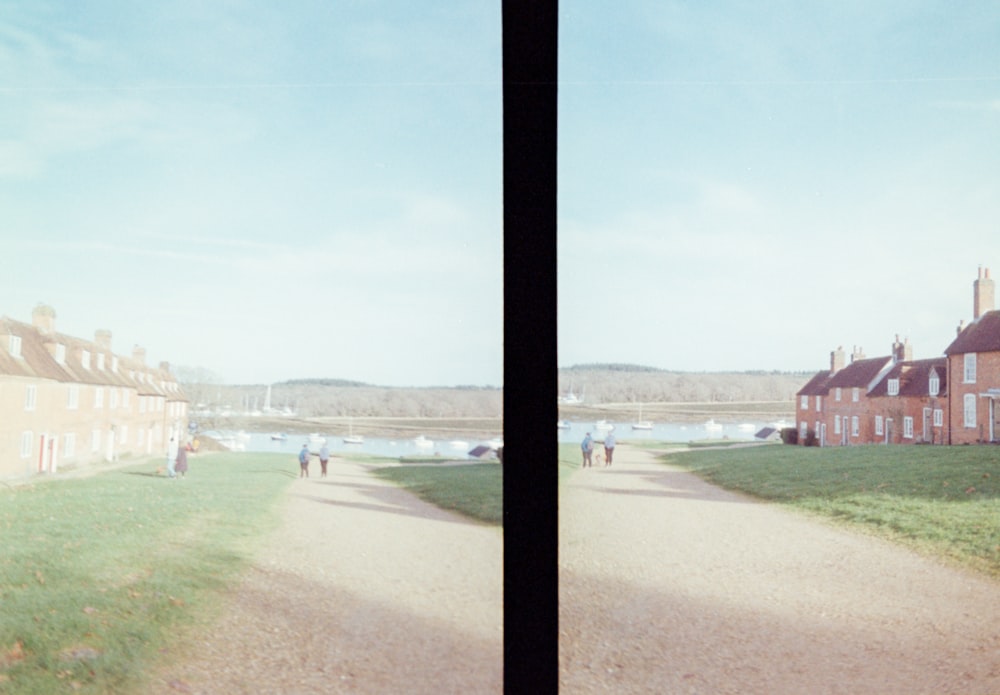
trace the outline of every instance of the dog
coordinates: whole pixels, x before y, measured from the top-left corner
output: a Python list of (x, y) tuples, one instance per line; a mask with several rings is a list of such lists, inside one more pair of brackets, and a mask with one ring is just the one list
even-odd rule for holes
[(164, 466), (159, 466), (156, 470), (156, 475), (162, 475), (166, 473), (166, 467)]
[(602, 453), (597, 453), (596, 456), (597, 463), (599, 464), (603, 463), (604, 458)]

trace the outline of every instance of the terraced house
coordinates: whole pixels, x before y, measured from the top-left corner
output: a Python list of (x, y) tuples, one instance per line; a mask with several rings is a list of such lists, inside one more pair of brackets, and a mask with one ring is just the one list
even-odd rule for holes
[(97, 330), (92, 341), (61, 334), (55, 330), (55, 310), (41, 304), (33, 311), (31, 324), (0, 317), (0, 478), (21, 477), (38, 473), (56, 473), (61, 466), (77, 466), (127, 455), (165, 454), (170, 436), (181, 437), (187, 430), (188, 402), (166, 362), (154, 368), (146, 365), (145, 350), (137, 346), (127, 358), (111, 351), (111, 331)]
[(974, 302), (972, 323), (959, 325), (955, 340), (945, 349), (943, 357), (913, 361), (909, 341), (900, 342), (897, 336), (889, 356), (868, 359), (856, 347), (848, 365), (842, 347), (832, 352), (830, 369), (816, 373), (797, 394), (796, 416), (800, 444), (828, 446), (880, 443), (970, 444), (1000, 441), (1000, 407), (995, 403), (1000, 397), (1000, 311), (994, 310), (994, 283), (987, 269), (981, 269), (973, 286)]

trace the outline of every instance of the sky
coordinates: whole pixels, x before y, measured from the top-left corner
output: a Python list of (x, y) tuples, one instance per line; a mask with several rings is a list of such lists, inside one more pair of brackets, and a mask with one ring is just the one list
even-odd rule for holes
[(625, 0), (619, 3), (562, 2), (559, 15), (558, 362), (561, 367), (592, 363), (629, 363), (681, 371), (777, 370), (814, 372), (829, 368), (831, 350), (860, 348), (869, 357), (889, 355), (896, 335), (909, 340), (915, 360), (940, 356), (954, 337), (959, 322), (972, 320), (973, 284), (981, 265), (1000, 276), (1000, 41), (1000, 4), (978, 0), (961, 3), (913, 1), (771, 2)]
[(241, 0), (150, 3), (0, 1), (0, 314), (28, 323), (38, 303), (55, 308), (57, 332), (89, 340), (97, 329), (111, 330), (113, 352), (129, 356), (135, 344), (147, 349), (147, 363), (207, 370), (223, 384), (257, 384), (304, 378), (341, 378), (388, 386), (502, 385), (503, 366), (502, 106), (500, 4), (458, 0), (445, 4)]

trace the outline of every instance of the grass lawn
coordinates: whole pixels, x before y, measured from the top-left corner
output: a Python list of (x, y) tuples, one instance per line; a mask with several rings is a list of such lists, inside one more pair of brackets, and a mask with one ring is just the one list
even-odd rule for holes
[(0, 562), (0, 691), (27, 694), (141, 692), (141, 676), (181, 632), (211, 619), (220, 603), (217, 599), (248, 562), (255, 541), (277, 522), (276, 502), (297, 474), (284, 455), (211, 453), (190, 458), (188, 478), (173, 480), (154, 474), (159, 462), (143, 463), (86, 478), (48, 481), (0, 490), (0, 528), (3, 534), (3, 553)]
[(375, 470), (374, 475), (389, 480), (407, 489), (426, 501), (444, 509), (455, 511), (474, 519), (493, 525), (502, 525), (502, 466), (497, 463), (476, 464), (405, 466), (387, 466)]
[(876, 534), (1000, 577), (1000, 446), (873, 446), (811, 448), (778, 445), (738, 449), (667, 452), (660, 457), (666, 462), (686, 468), (714, 484), (844, 522)]

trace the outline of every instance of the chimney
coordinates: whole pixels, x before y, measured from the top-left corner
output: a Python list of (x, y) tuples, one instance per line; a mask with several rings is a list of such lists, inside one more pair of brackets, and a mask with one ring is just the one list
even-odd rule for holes
[(835, 373), (844, 368), (846, 361), (846, 354), (844, 351), (842, 346), (838, 346), (836, 350), (831, 352), (831, 373)]
[(852, 363), (856, 361), (861, 360), (865, 358), (863, 351), (863, 349), (857, 346), (854, 346), (851, 358)]
[(994, 292), (995, 286), (994, 282), (990, 277), (989, 269), (980, 267), (978, 277), (974, 284), (974, 303), (973, 320), (977, 319), (982, 315), (990, 311), (994, 310)]
[(170, 371), (170, 365), (168, 361), (161, 361), (159, 364), (159, 370), (169, 373)]
[(100, 329), (95, 332), (95, 343), (102, 349), (109, 351), (111, 351), (111, 339), (112, 335), (111, 331), (104, 329)]
[(146, 353), (145, 349), (137, 345), (133, 346), (132, 356), (133, 360), (145, 366)]
[(32, 321), (33, 325), (42, 335), (52, 337), (55, 332), (55, 323), (56, 313), (52, 307), (44, 304), (38, 304), (32, 312)]
[(894, 363), (897, 363), (912, 360), (912, 348), (908, 342), (908, 338), (904, 339), (903, 343), (900, 342), (898, 333), (895, 337), (895, 341), (892, 345), (892, 355)]
[(956, 332), (957, 335), (961, 334), (965, 327), (965, 323), (964, 319), (959, 321), (959, 323), (957, 327)]

